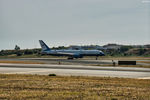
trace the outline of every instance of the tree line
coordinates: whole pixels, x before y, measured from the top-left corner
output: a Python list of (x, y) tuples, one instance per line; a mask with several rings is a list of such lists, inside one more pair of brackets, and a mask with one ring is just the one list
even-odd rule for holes
[[(131, 46), (121, 46), (121, 48), (117, 49), (109, 49), (101, 50), (108, 56), (150, 56), (150, 48), (135, 48)], [(41, 55), (41, 50), (40, 48), (32, 49), (20, 49), (20, 47), (16, 45), (14, 49), (15, 50), (1, 50), (0, 52), (0, 56), (4, 56), (13, 55), (15, 54), (16, 56), (29, 55), (33, 55), (33, 54), (38, 56)], [(53, 49), (57, 50), (62, 49), (68, 49), (68, 47), (61, 46), (59, 47), (54, 47), (50, 49)]]

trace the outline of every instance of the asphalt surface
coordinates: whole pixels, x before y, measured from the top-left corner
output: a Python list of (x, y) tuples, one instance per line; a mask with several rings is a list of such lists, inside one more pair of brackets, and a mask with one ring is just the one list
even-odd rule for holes
[[(93, 59), (80, 59), (68, 60), (64, 58), (11, 58), (3, 59), (1, 58), (0, 60), (3, 61), (23, 61), (40, 62), (45, 64), (4, 64), (0, 63), (0, 73), (11, 74), (17, 74), (15, 73), (22, 74), (35, 74), (46, 75), (51, 74), (75, 76), (85, 76), (110, 77), (117, 77), (130, 78), (149, 79), (150, 79), (150, 68), (144, 68), (126, 67), (113, 67), (107, 66), (112, 64), (112, 60), (106, 60), (101, 59), (97, 60)], [(136, 63), (139, 65), (145, 65), (147, 64), (140, 63)], [(117, 63), (118, 62), (117, 60), (113, 60), (113, 61)], [(106, 65), (105, 66), (102, 66), (102, 65)], [(101, 66), (99, 66), (97, 65), (101, 65)], [(144, 61), (146, 60), (141, 60)], [(149, 67), (149, 64), (148, 65)]]
[[(59, 64), (59, 63), (67, 65), (112, 65), (113, 63), (114, 62), (117, 64), (118, 62), (118, 60), (114, 60), (113, 59), (111, 60), (104, 60), (101, 58), (97, 59), (99, 60), (92, 59), (94, 58), (90, 59), (79, 59), (69, 60), (66, 58), (5, 58), (7, 59), (3, 58), (0, 58), (0, 60), (5, 61), (29, 61), (42, 63), (49, 64)], [(137, 65), (143, 65), (150, 66), (150, 63), (141, 63), (137, 62)], [(150, 62), (150, 60), (134, 60), (136, 61), (146, 61)], [(133, 60), (135, 59), (131, 59)], [(112, 60), (114, 61), (112, 62)]]
[(54, 74), (58, 75), (81, 76), (90, 76), (113, 77), (130, 78), (148, 79), (150, 79), (150, 68), (143, 68), (125, 67), (104, 67), (94, 66), (76, 65), (66, 65), (42, 64), (5, 64), (1, 63), (0, 66), (0, 73), (11, 74), (16, 74), (14, 73), (21, 74), (38, 74), (43, 75)]
[[(116, 63), (117, 65), (118, 61), (119, 60), (115, 60), (112, 59), (112, 60), (107, 60), (99, 59), (98, 60), (92, 59), (79, 59), (69, 60), (66, 58), (60, 58), (62, 59), (58, 58), (23, 58), (18, 60), (23, 60), (34, 61), (43, 62), (47, 64), (58, 64), (60, 62), (62, 64), (68, 64), (83, 65), (109, 65), (113, 63), (114, 62)], [(150, 66), (150, 63), (139, 63), (137, 62), (137, 65), (143, 65)], [(146, 61), (150, 61), (150, 60), (136, 60), (132, 59), (132, 61)]]

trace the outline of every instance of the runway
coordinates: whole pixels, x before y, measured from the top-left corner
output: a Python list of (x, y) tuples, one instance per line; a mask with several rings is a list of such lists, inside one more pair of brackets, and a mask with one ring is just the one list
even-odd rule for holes
[(110, 67), (102, 66), (104, 67), (99, 66), (95, 66), (79, 65), (66, 65), (48, 64), (7, 64), (1, 63), (0, 66), (0, 73), (9, 74), (16, 74), (14, 73), (21, 74), (38, 74), (43, 75), (54, 74), (58, 75), (81, 76), (89, 76), (106, 77), (112, 77), (129, 78), (148, 79), (150, 79), (150, 68), (143, 68), (125, 67)]

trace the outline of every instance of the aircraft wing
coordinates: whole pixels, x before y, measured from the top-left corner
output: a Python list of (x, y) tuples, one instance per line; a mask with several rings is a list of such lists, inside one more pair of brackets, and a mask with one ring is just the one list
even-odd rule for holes
[(76, 54), (75, 53), (71, 53), (61, 52), (56, 52), (59, 54), (72, 56)]

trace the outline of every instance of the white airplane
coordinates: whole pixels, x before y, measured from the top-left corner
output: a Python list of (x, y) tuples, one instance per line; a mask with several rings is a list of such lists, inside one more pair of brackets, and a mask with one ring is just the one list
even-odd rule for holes
[(39, 40), (39, 42), (41, 46), (42, 49), (41, 54), (44, 54), (56, 56), (68, 56), (68, 59), (79, 58), (83, 58), (83, 56), (96, 56), (96, 60), (98, 56), (104, 56), (105, 55), (102, 51), (98, 50), (52, 50), (41, 40)]

